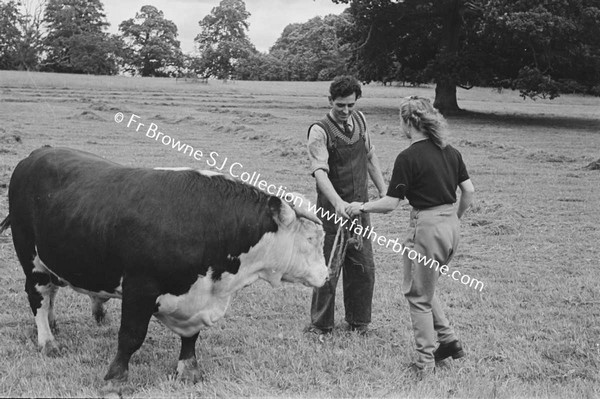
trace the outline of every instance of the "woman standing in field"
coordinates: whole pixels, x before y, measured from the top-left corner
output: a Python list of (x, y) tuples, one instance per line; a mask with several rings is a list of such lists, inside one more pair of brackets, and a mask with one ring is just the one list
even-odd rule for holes
[[(395, 209), (405, 197), (413, 208), (410, 214), (410, 234), (404, 244), (404, 276), (402, 290), (408, 301), (418, 356), (416, 361), (411, 367), (420, 378), (434, 370), (436, 361), (441, 361), (451, 356), (456, 359), (464, 356), (464, 351), (445, 315), (435, 293), (436, 284), (440, 273), (439, 269), (420, 264), (417, 257), (411, 260), (408, 255), (410, 249), (442, 265), (447, 265), (455, 253), (459, 240), (459, 220), (471, 204), (474, 189), (459, 151), (446, 143), (447, 129), (444, 117), (424, 98), (413, 96), (402, 100), (400, 107), (400, 129), (411, 141), (411, 145), (397, 156), (386, 196), (376, 201), (363, 203), (354, 202), (347, 207), (347, 213), (353, 215), (364, 213), (385, 213)], [(457, 185), (461, 191), (458, 209), (454, 207)], [(436, 334), (440, 345), (435, 350)]]

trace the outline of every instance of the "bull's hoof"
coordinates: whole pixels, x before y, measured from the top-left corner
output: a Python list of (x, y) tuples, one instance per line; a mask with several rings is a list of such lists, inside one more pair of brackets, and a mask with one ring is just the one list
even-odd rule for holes
[(100, 396), (104, 398), (121, 398), (133, 395), (134, 391), (133, 387), (126, 382), (128, 381), (121, 381), (111, 380), (106, 383), (99, 391)]
[(97, 324), (102, 325), (107, 323), (107, 313), (105, 309), (104, 304), (107, 300), (98, 298), (99, 297), (90, 296), (91, 302), (91, 306), (92, 314)]
[(58, 325), (56, 321), (57, 320), (52, 320), (48, 322), (51, 330), (53, 334), (57, 334), (59, 331)]
[(61, 348), (54, 340), (50, 340), (52, 341), (47, 341), (40, 349), (43, 355), (49, 357), (60, 357), (62, 354), (62, 350), (65, 348)]
[(109, 323), (109, 319), (105, 310), (101, 308), (101, 311), (95, 311), (93, 312), (93, 316), (95, 320), (98, 325), (105, 325)]
[(187, 383), (195, 384), (204, 380), (205, 374), (198, 366), (196, 359), (190, 359), (186, 360), (179, 360), (177, 368), (177, 374), (176, 380), (180, 382)]

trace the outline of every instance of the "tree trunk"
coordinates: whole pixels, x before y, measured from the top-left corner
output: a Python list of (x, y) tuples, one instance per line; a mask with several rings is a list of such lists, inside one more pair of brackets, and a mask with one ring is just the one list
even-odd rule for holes
[(442, 114), (449, 114), (460, 111), (460, 108), (458, 107), (456, 93), (456, 83), (450, 79), (445, 79), (445, 80), (437, 82), (435, 90), (435, 96), (434, 107), (438, 109)]
[[(445, 13), (442, 39), (440, 45), (439, 59), (442, 63), (450, 61), (454, 59), (458, 56), (459, 48), (459, 43), (462, 19), (461, 14), (462, 0), (451, 0), (446, 2), (446, 8)], [(454, 113), (460, 111), (457, 103), (456, 92), (456, 86), (457, 82), (452, 78), (454, 71), (445, 69), (443, 64), (436, 80), (436, 95), (434, 105), (441, 113), (445, 114)]]

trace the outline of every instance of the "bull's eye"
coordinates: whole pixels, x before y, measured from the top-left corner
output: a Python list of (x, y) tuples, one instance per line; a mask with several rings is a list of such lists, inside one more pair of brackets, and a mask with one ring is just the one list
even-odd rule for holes
[(304, 239), (305, 240), (300, 240), (298, 243), (298, 250), (302, 253), (309, 253), (314, 252), (314, 248), (319, 245), (318, 244), (318, 238), (313, 236), (309, 236)]

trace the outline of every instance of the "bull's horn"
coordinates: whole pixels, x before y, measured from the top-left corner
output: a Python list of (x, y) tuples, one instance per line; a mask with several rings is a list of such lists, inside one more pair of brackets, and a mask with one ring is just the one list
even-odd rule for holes
[(316, 216), (315, 211), (316, 208), (313, 208), (310, 201), (303, 195), (299, 193), (288, 193), (284, 196), (288, 198), (288, 194), (292, 199), (291, 201), (284, 199), (290, 206), (295, 212), (297, 216), (306, 218), (318, 224), (322, 224), (321, 220)]

